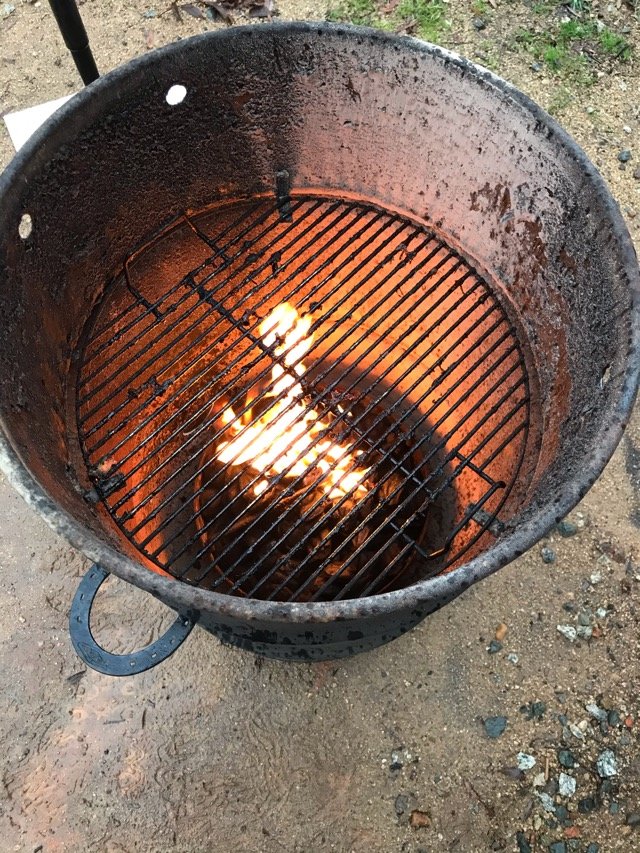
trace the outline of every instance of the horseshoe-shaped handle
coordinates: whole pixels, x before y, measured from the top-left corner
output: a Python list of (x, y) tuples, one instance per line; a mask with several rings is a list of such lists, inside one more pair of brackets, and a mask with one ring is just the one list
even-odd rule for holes
[(166, 633), (144, 649), (128, 654), (115, 654), (107, 651), (98, 644), (92, 634), (90, 624), (91, 607), (99, 589), (110, 574), (95, 564), (83, 578), (78, 587), (70, 611), (69, 624), (71, 639), (76, 652), (88, 666), (104, 674), (114, 676), (124, 676), (141, 673), (155, 666), (168, 658), (182, 643), (190, 633), (197, 621), (189, 616), (180, 615)]

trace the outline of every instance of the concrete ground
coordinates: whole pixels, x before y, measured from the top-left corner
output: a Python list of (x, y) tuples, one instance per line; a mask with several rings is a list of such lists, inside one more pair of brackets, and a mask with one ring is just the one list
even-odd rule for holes
[[(640, 595), (640, 415), (636, 412), (623, 442), (603, 476), (570, 518), (575, 526), (553, 536), (394, 643), (369, 654), (334, 664), (279, 664), (227, 649), (199, 629), (166, 664), (144, 675), (116, 681), (85, 669), (72, 649), (67, 632), (68, 608), (87, 562), (52, 533), (0, 478), (0, 752), (4, 755), (0, 791), (0, 851), (62, 851), (215, 851), (221, 853), (353, 851), (357, 853), (527, 851), (640, 851), (640, 663), (638, 634)], [(471, 57), (487, 62), (554, 112), (599, 166), (621, 205), (637, 244), (640, 236), (640, 181), (632, 176), (640, 161), (640, 106), (637, 53), (624, 63), (610, 63), (590, 88), (560, 79), (513, 44), (509, 33), (532, 9), (515, 2), (482, 4), (452, 0), (448, 7), (451, 26), (443, 41)], [(0, 5), (0, 114), (73, 91), (79, 82), (44, 2)], [(82, 7), (100, 68), (104, 71), (154, 46), (214, 26), (184, 13), (178, 22), (168, 2), (86, 0)], [(98, 636), (116, 652), (144, 645), (172, 620), (171, 614), (151, 598), (117, 580), (98, 600)], [(629, 6), (593, 2), (592, 13), (625, 29), (635, 52), (640, 50), (638, 17)], [(282, 0), (283, 18), (322, 18), (327, 10), (313, 1)], [(10, 141), (0, 130), (0, 168), (11, 159)], [(542, 561), (542, 545), (554, 551), (554, 562)], [(484, 28), (471, 25), (480, 10), (486, 19)], [(625, 167), (617, 156), (623, 149), (633, 154)]]

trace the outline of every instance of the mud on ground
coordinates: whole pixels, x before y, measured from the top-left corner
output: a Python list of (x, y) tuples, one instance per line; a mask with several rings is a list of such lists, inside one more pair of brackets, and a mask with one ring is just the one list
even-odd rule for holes
[[(466, 853), (490, 851), (640, 851), (640, 662), (638, 636), (640, 592), (640, 416), (636, 413), (624, 441), (603, 476), (569, 520), (574, 524), (546, 541), (388, 647), (336, 664), (277, 664), (226, 648), (200, 630), (167, 664), (144, 675), (117, 681), (84, 669), (67, 639), (67, 610), (86, 561), (50, 532), (4, 482), (0, 482), (0, 641), (0, 750), (5, 757), (0, 790), (1, 850), (52, 853), (59, 851), (194, 851), (300, 853), (320, 851)], [(636, 242), (640, 236), (640, 181), (632, 175), (640, 164), (640, 31), (636, 11), (623, 3), (592, 2), (590, 6), (451, 0), (440, 41), (477, 61), (488, 64), (553, 112), (597, 163), (621, 206)], [(79, 81), (44, 1), (0, 3), (0, 113), (75, 91)], [(164, 43), (219, 25), (182, 14), (179, 22), (166, 2), (87, 0), (80, 6), (102, 71)], [(110, 648), (120, 652), (147, 643), (171, 621), (171, 613), (140, 592), (114, 580), (99, 601), (98, 634)], [(550, 65), (537, 33), (553, 32), (577, 13), (579, 20), (597, 21), (623, 35), (631, 48), (629, 59), (607, 57), (587, 42), (569, 47), (588, 57), (590, 80)], [(324, 18), (328, 8), (311, 0), (280, 0), (280, 18)], [(6, 133), (0, 129), (0, 166), (5, 166), (13, 153)], [(542, 546), (553, 551), (553, 563), (542, 560)], [(625, 165), (617, 157), (625, 149), (633, 155)]]

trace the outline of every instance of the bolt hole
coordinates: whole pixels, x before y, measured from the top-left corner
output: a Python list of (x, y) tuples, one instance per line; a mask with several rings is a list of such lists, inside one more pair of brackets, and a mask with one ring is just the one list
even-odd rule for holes
[(176, 84), (170, 87), (166, 95), (166, 102), (172, 106), (179, 104), (185, 99), (187, 92), (186, 87), (180, 84)]
[(18, 229), (19, 235), (21, 239), (26, 240), (30, 236), (32, 232), (33, 224), (31, 216), (26, 212), (21, 218)]

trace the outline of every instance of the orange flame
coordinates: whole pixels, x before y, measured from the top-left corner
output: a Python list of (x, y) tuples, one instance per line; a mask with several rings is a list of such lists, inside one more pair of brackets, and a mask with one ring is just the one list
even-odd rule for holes
[(306, 372), (301, 360), (310, 348), (314, 339), (310, 332), (311, 318), (300, 316), (292, 305), (282, 302), (259, 324), (259, 334), (266, 348), (275, 346), (274, 352), (284, 362), (274, 364), (268, 389), (261, 399), (283, 397), (277, 400), (253, 423), (250, 409), (244, 415), (245, 423), (235, 415), (232, 407), (226, 408), (220, 417), (233, 437), (217, 445), (216, 456), (223, 464), (248, 465), (264, 477), (254, 485), (254, 493), (259, 496), (270, 486), (269, 479), (286, 471), (285, 477), (299, 477), (313, 466), (320, 474), (319, 484), (330, 499), (337, 500), (350, 493), (362, 496), (368, 492), (363, 483), (369, 472), (368, 468), (349, 470), (362, 451), (351, 451), (348, 446), (333, 443), (325, 438), (317, 441), (317, 435), (329, 428), (316, 411), (302, 404), (303, 390), (298, 378)]

